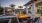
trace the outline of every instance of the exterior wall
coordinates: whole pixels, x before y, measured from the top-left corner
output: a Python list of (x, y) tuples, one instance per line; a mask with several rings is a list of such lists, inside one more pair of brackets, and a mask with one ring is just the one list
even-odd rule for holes
[(42, 2), (42, 0), (38, 0), (37, 2), (34, 2), (35, 6), (35, 13), (37, 13), (37, 10), (36, 3)]
[(42, 0), (39, 0), (39, 1), (32, 3), (32, 7), (31, 4), (27, 6), (30, 6), (31, 8), (32, 15), (36, 15), (37, 14), (37, 10), (36, 3), (42, 2)]
[[(35, 2), (35, 16), (37, 13), (37, 8), (40, 6), (36, 7), (36, 5), (37, 3), (42, 2), (42, 0)], [(40, 7), (42, 7), (41, 5)], [(39, 13), (38, 15), (40, 15)]]
[(5, 15), (9, 16), (7, 15), (13, 15), (13, 11), (11, 10), (8, 11), (8, 9), (12, 9), (13, 8), (6, 7), (5, 10)]
[[(36, 4), (40, 2), (42, 2), (42, 0), (38, 0), (26, 6), (27, 9), (30, 5), (31, 9), (32, 15), (36, 15), (37, 13), (37, 8), (39, 7), (36, 7)], [(32, 6), (31, 7), (31, 5), (32, 5)]]

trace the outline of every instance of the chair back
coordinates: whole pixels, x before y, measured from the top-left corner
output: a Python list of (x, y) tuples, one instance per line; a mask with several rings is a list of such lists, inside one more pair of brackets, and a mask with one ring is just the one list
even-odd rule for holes
[(26, 21), (28, 22), (26, 23), (31, 23), (32, 21), (32, 19), (30, 19)]
[(34, 19), (33, 22), (37, 22), (40, 18), (41, 17), (38, 17)]
[(15, 16), (13, 19), (12, 17), (11, 23), (18, 23), (17, 18)]

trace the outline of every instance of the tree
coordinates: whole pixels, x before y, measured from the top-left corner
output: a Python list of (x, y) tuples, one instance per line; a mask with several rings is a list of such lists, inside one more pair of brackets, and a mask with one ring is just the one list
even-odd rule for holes
[(3, 7), (0, 6), (0, 15), (4, 14), (3, 13), (3, 9), (4, 11)]
[(18, 23), (17, 18), (15, 16), (13, 19), (12, 17), (11, 23)]
[(15, 6), (16, 5), (12, 4), (8, 6), (12, 7), (12, 9), (13, 11)]
[(21, 8), (23, 8), (23, 6), (19, 6), (20, 10), (20, 15), (21, 13)]
[(23, 8), (23, 6), (19, 6), (19, 8)]
[(12, 4), (8, 6), (12, 7), (12, 13), (13, 11), (15, 15), (15, 4)]

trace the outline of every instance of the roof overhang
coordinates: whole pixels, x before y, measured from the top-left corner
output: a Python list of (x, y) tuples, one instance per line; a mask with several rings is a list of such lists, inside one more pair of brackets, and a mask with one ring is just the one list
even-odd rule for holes
[(33, 3), (39, 1), (37, 0), (32, 0), (30, 1), (23, 6), (27, 6)]
[(34, 2), (30, 1), (23, 6), (27, 6), (33, 3)]

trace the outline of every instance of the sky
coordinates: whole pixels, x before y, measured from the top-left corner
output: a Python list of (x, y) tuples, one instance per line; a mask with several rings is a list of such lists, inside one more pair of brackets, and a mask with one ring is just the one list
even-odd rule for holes
[(10, 4), (15, 4), (17, 6), (22, 6), (31, 0), (0, 0), (0, 2), (1, 6), (5, 7), (9, 7)]

